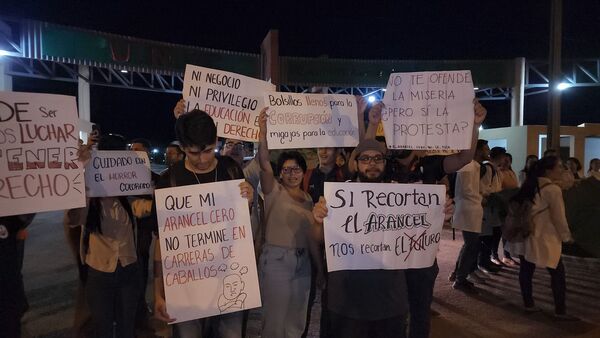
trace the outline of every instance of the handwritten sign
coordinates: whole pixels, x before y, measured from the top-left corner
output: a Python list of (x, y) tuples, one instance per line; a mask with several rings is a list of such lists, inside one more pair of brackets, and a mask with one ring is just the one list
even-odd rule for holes
[(205, 111), (214, 119), (219, 137), (230, 138), (244, 141), (257, 142), (259, 133), (258, 116), (264, 106), (263, 99), (264, 92), (275, 91), (275, 86), (267, 82), (238, 74), (187, 64), (185, 72), (183, 90), (183, 96), (187, 103), (187, 111), (198, 109)]
[(355, 97), (351, 95), (329, 94), (267, 93), (264, 98), (265, 104), (269, 106), (268, 131), (267, 136), (269, 149), (311, 148), (324, 147), (352, 147), (357, 145), (359, 140), (358, 131), (358, 125), (357, 106)]
[(258, 279), (248, 204), (240, 195), (238, 186), (242, 180), (219, 182), (155, 190), (164, 284), (168, 313), (179, 322), (249, 309), (261, 306)]
[(85, 179), (88, 197), (127, 196), (152, 194), (153, 190), (151, 179), (150, 163), (146, 152), (122, 151), (94, 151), (85, 171)]
[(0, 216), (5, 216), (81, 207), (85, 205), (85, 190), (82, 165), (77, 159), (78, 141), (78, 117), (75, 98), (70, 96), (13, 92), (0, 92)]
[(325, 182), (324, 192), (329, 214), (324, 221), (325, 246), (327, 259), (328, 271), (349, 270), (383, 269), (387, 270), (428, 267), (433, 264), (441, 238), (441, 233), (444, 217), (445, 185), (437, 185), (380, 183), (333, 183)]
[(459, 150), (470, 149), (474, 117), (473, 108), (474, 90), (470, 71), (417, 72), (411, 73), (392, 73), (389, 78), (383, 101), (386, 106), (382, 112), (382, 118), (388, 149), (437, 150)]

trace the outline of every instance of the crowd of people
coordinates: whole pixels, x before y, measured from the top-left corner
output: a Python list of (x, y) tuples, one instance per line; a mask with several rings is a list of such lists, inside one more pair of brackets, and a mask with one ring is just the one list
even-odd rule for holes
[[(550, 275), (555, 307), (554, 315), (557, 320), (577, 320), (575, 316), (568, 315), (566, 307), (566, 284), (565, 271), (561, 256), (563, 244), (572, 244), (574, 240), (568, 220), (565, 203), (582, 193), (572, 193), (580, 187), (597, 186), (598, 174), (597, 158), (591, 161), (587, 179), (581, 174), (582, 166), (577, 158), (571, 157), (563, 164), (557, 151), (550, 149), (545, 151), (542, 158), (532, 155), (527, 156), (525, 166), (520, 172), (518, 181), (512, 166), (512, 157), (502, 146), (490, 149), (486, 140), (479, 140), (473, 160), (453, 177), (454, 197), (456, 205), (453, 221), (453, 228), (462, 231), (464, 243), (458, 255), (455, 268), (448, 278), (454, 289), (469, 293), (478, 293), (476, 284), (485, 284), (485, 274), (495, 274), (504, 267), (519, 267), (519, 280), (524, 310), (529, 312), (542, 311), (534, 303), (532, 292), (532, 280), (536, 266), (546, 268)], [(518, 217), (519, 221), (529, 227), (528, 232), (519, 237), (511, 236), (510, 228)], [(503, 245), (503, 257), (498, 254), (500, 241)], [(576, 229), (587, 229), (583, 226)]]
[[(185, 111), (185, 102), (181, 99), (174, 108), (176, 141), (168, 145), (165, 156), (168, 169), (152, 178), (156, 189), (240, 179), (240, 195), (248, 201), (256, 253), (262, 304), (262, 338), (305, 338), (317, 288), (321, 293), (320, 337), (429, 337), (434, 284), (439, 270), (436, 262), (426, 268), (398, 270), (346, 270), (327, 273), (325, 263), (323, 220), (328, 213), (323, 191), (325, 182), (365, 182), (446, 184), (450, 197), (445, 207), (446, 219), (462, 232), (464, 242), (450, 278), (455, 290), (477, 293), (476, 284), (483, 282), (480, 273), (495, 273), (504, 266), (520, 266), (519, 279), (525, 308), (529, 311), (537, 310), (532, 297), (532, 277), (536, 266), (546, 267), (551, 275), (557, 318), (569, 319), (565, 303), (566, 284), (564, 267), (560, 258), (562, 243), (572, 241), (562, 196), (564, 190), (580, 178), (581, 164), (574, 158), (569, 158), (566, 169), (557, 155), (549, 152), (541, 159), (529, 155), (525, 168), (517, 176), (512, 167), (512, 158), (503, 147), (489, 148), (486, 141), (478, 139), (478, 131), (487, 111), (476, 99), (473, 103), (474, 124), (471, 148), (446, 156), (428, 154), (424, 151), (388, 150), (385, 141), (374, 136), (381, 119), (382, 102), (369, 107), (363, 97), (357, 97), (359, 121), (368, 115), (368, 125), (359, 122), (361, 140), (355, 149), (321, 148), (316, 150), (318, 165), (311, 169), (300, 151), (269, 151), (267, 139), (267, 108), (261, 112), (259, 118), (260, 134), (257, 154), (252, 160), (244, 161), (249, 145), (234, 139), (218, 140), (214, 120), (202, 110)], [(149, 320), (152, 316), (166, 323), (177, 321), (167, 311), (162, 275), (160, 245), (151, 253), (151, 242), (157, 238), (156, 207), (151, 196), (86, 198), (86, 207), (66, 211), (64, 221), (66, 236), (79, 270), (79, 290), (77, 296), (74, 331), (77, 337), (133, 337), (151, 329)], [(247, 310), (173, 324), (173, 337), (244, 337), (246, 328)], [(502, 235), (509, 202), (530, 203), (536, 227), (523, 241), (506, 241)], [(82, 162), (89, 161), (92, 149), (150, 151), (150, 142), (140, 138), (128, 142), (120, 134), (91, 135), (88, 143), (81, 146), (79, 155)], [(1, 222), (9, 225), (10, 237), (30, 223), (31, 217), (12, 217)], [(20, 317), (24, 307), (20, 302), (6, 312), (14, 315), (11, 337), (18, 337)], [(600, 180), (600, 160), (590, 162), (590, 175)], [(146, 298), (146, 286), (152, 274), (152, 297)], [(150, 272), (150, 256), (155, 261)], [(501, 242), (504, 253), (498, 255)]]

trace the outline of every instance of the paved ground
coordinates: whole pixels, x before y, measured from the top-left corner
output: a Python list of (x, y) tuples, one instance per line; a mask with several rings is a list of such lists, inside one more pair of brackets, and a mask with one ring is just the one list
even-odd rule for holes
[[(444, 232), (439, 255), (440, 274), (436, 286), (433, 308), (441, 314), (432, 321), (432, 337), (600, 337), (600, 268), (584, 262), (566, 261), (568, 310), (582, 320), (578, 322), (556, 322), (550, 315), (552, 311), (552, 301), (548, 275), (545, 270), (537, 270), (534, 279), (534, 295), (537, 303), (544, 311), (540, 313), (528, 314), (522, 312), (516, 269), (504, 269), (500, 274), (489, 277), (479, 296), (468, 296), (454, 290), (446, 279), (455, 259), (462, 241), (459, 234), (454, 242), (451, 238), (451, 230)], [(23, 320), (25, 337), (70, 337), (70, 328), (73, 319), (77, 272), (72, 256), (64, 237), (61, 212), (38, 214), (30, 228), (30, 236), (26, 244), (26, 253), (24, 265), (24, 277), (30, 308)], [(259, 337), (259, 312), (252, 312), (248, 332), (248, 337)], [(311, 337), (318, 337), (318, 324), (315, 319), (311, 325)], [(313, 318), (319, 318), (318, 307), (313, 314)]]

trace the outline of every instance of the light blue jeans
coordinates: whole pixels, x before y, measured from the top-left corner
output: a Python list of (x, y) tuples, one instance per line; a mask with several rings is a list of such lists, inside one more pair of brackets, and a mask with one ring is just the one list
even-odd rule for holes
[[(207, 337), (230, 338), (242, 338), (242, 327), (244, 311), (240, 311), (216, 316), (188, 321), (174, 324), (174, 338), (198, 338)], [(211, 332), (216, 332), (216, 336), (212, 335)]]
[(311, 264), (308, 249), (292, 249), (265, 244), (259, 262), (259, 277), (262, 300), (263, 321), (262, 326), (262, 338), (300, 338), (304, 330), (306, 321), (311, 279)]

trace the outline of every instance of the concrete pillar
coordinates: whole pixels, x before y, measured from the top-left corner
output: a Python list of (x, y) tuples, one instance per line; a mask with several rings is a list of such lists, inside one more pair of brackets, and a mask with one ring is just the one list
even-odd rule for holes
[(91, 119), (90, 96), (90, 83), (85, 79), (89, 79), (90, 71), (88, 66), (84, 66), (80, 65), (78, 69), (79, 74), (82, 76), (78, 78), (78, 109), (80, 122), (80, 138), (85, 142), (87, 142), (87, 136), (90, 131), (91, 133), (90, 119)]
[(525, 78), (525, 57), (520, 57), (515, 59), (515, 78), (514, 85), (512, 89), (511, 108), (511, 127), (523, 126), (524, 120), (524, 100)]
[(4, 56), (0, 56), (0, 91), (12, 91), (12, 76), (8, 75), (7, 74), (7, 73), (9, 69), (9, 62), (8, 57)]

